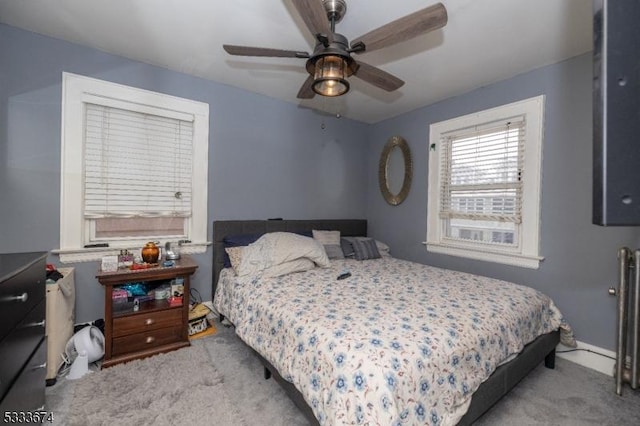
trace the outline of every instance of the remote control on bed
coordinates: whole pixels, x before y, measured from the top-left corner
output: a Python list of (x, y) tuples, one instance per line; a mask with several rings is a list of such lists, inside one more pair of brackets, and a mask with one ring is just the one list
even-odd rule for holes
[(340, 280), (345, 279), (351, 276), (351, 273), (349, 271), (345, 271), (338, 275), (337, 280)]

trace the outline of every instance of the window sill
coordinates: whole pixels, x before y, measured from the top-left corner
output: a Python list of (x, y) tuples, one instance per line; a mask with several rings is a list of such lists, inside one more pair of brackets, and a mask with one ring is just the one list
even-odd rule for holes
[(545, 258), (539, 256), (525, 255), (517, 253), (491, 252), (484, 250), (475, 250), (467, 248), (461, 248), (443, 244), (433, 243), (425, 243), (428, 251), (431, 252), (461, 257), (514, 266), (532, 269), (538, 269), (540, 262)]
[[(76, 263), (94, 261), (100, 261), (105, 256), (120, 254), (120, 250), (126, 249), (135, 252), (140, 250), (140, 247), (117, 247), (100, 248), (59, 249), (51, 251), (59, 256), (61, 263)], [(184, 254), (196, 254), (205, 253), (211, 242), (205, 242), (201, 243), (190, 243), (180, 247), (180, 252)]]

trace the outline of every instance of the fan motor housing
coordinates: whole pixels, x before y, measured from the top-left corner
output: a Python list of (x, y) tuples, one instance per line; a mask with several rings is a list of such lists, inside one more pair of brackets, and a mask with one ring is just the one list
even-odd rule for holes
[(323, 5), (327, 13), (327, 16), (330, 21), (336, 22), (340, 22), (346, 13), (347, 9), (346, 1), (342, 0), (323, 0)]
[(358, 66), (355, 60), (353, 59), (348, 51), (348, 41), (346, 37), (337, 33), (333, 33), (333, 41), (326, 47), (320, 42), (317, 43), (311, 56), (306, 63), (306, 69), (309, 74), (313, 76), (315, 72), (315, 65), (319, 58), (326, 56), (338, 56), (344, 59), (347, 64), (348, 76), (352, 75), (357, 71)]

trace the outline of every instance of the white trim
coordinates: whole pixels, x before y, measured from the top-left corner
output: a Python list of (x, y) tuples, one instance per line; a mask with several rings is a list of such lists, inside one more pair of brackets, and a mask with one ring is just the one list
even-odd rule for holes
[(431, 252), (473, 259), (499, 263), (526, 268), (537, 269), (541, 260), (545, 259), (541, 257), (524, 256), (517, 253), (507, 253), (489, 252), (476, 249), (464, 248), (457, 247), (444, 244), (438, 244), (426, 243), (427, 250)]
[[(74, 263), (94, 261), (98, 261), (102, 259), (102, 257), (110, 255), (118, 255), (122, 249), (126, 249), (131, 252), (135, 252), (142, 249), (139, 247), (131, 247), (122, 245), (122, 246), (103, 248), (90, 248), (70, 249), (66, 250), (60, 249), (53, 250), (51, 252), (59, 255), (60, 262), (65, 263)], [(211, 242), (205, 242), (201, 243), (190, 243), (180, 247), (180, 252), (184, 254), (198, 254), (205, 253), (208, 246), (212, 244)]]
[[(540, 221), (542, 144), (544, 115), (544, 94), (536, 97), (440, 122), (431, 124), (429, 131), (428, 153), (429, 159), (427, 224), (427, 250), (458, 256), (537, 269), (542, 258), (540, 254)], [(520, 228), (518, 246), (513, 248), (493, 247), (487, 244), (461, 243), (445, 242), (445, 235), (439, 214), (441, 201), (440, 192), (440, 170), (442, 150), (440, 146), (441, 135), (459, 129), (520, 115), (526, 116), (524, 170), (525, 176), (523, 187), (522, 224)]]
[[(193, 241), (207, 241), (208, 155), (209, 123), (209, 104), (141, 89), (64, 72), (62, 78), (61, 170), (60, 249), (53, 252), (60, 253), (62, 262), (95, 260), (120, 248), (112, 245), (109, 249), (85, 249), (87, 228), (82, 211), (83, 200), (84, 118), (85, 102), (89, 101), (93, 103), (124, 106), (142, 112), (151, 112), (194, 122), (192, 197), (192, 215), (187, 222), (187, 238)], [(121, 241), (120, 245), (139, 246), (135, 241)], [(205, 252), (207, 243), (194, 243), (196, 245), (203, 245), (204, 249), (195, 252)]]
[[(176, 120), (194, 122), (194, 113), (189, 113), (181, 112), (181, 110), (187, 110), (188, 104), (182, 105), (185, 101), (180, 98), (173, 99), (167, 95), (153, 92), (145, 93), (153, 95), (147, 100), (157, 102), (153, 105), (141, 104), (137, 102), (125, 101), (112, 96), (98, 95), (83, 92), (81, 99), (83, 103), (89, 103), (124, 110), (176, 119)], [(128, 93), (132, 89), (137, 92), (142, 93), (147, 92), (142, 89), (134, 89), (119, 85), (115, 85), (118, 89), (122, 89), (122, 94), (118, 95), (119, 90), (116, 90), (116, 96), (136, 95), (134, 93)], [(98, 87), (102, 88), (102, 84), (98, 83)], [(173, 103), (173, 108), (168, 107)], [(63, 73), (69, 75), (74, 75), (67, 73)], [(116, 83), (108, 83), (110, 85)]]
[(608, 376), (613, 376), (615, 360), (607, 357), (608, 356), (615, 358), (616, 354), (612, 351), (592, 345), (577, 340), (577, 349), (586, 349), (584, 350), (577, 350), (572, 352), (560, 353), (560, 351), (565, 351), (573, 349), (560, 344), (556, 348), (556, 355), (561, 358), (568, 360), (575, 363), (602, 373)]

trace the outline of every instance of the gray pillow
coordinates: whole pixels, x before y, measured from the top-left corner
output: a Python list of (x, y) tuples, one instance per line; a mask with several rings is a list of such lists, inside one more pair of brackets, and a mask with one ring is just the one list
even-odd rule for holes
[(342, 259), (345, 257), (342, 249), (340, 245), (334, 244), (323, 245), (329, 259)]
[(372, 238), (358, 238), (350, 241), (353, 248), (356, 260), (362, 260), (382, 258), (378, 250), (375, 240)]
[(349, 237), (341, 237), (340, 242), (341, 247), (345, 258), (351, 258), (355, 257), (355, 253), (353, 248), (352, 241), (356, 239), (355, 238)]
[(328, 259), (343, 259), (344, 257), (340, 243), (340, 231), (321, 230), (317, 230), (313, 229), (312, 232), (313, 238), (321, 244), (322, 244), (326, 251)]

